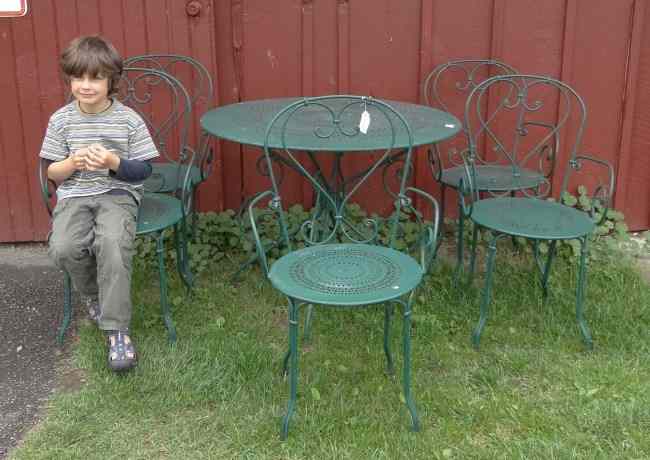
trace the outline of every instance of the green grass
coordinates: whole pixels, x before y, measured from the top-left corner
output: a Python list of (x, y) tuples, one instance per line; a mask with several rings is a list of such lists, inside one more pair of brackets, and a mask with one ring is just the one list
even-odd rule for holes
[[(409, 417), (401, 398), (400, 372), (395, 378), (385, 375), (382, 342), (383, 313), (377, 307), (360, 310), (316, 309), (311, 342), (301, 344), (298, 405), (287, 442), (279, 441), (280, 418), (285, 409), (289, 386), (279, 371), (287, 340), (285, 301), (254, 270), (236, 287), (228, 281), (236, 266), (230, 262), (201, 276), (192, 298), (187, 300), (175, 279), (172, 294), (179, 337), (177, 345), (169, 347), (158, 312), (156, 280), (139, 269), (134, 274), (135, 311), (133, 333), (141, 356), (138, 370), (121, 378), (106, 370), (102, 335), (91, 325), (81, 325), (73, 363), (86, 371), (87, 383), (77, 392), (56, 394), (51, 401), (45, 420), (12, 455), (12, 459), (121, 458), (138, 459), (179, 458), (357, 459), (434, 458), (481, 459), (650, 459), (650, 352), (650, 289), (626, 261), (590, 266), (586, 313), (594, 338), (595, 351), (586, 352), (575, 322), (574, 297), (576, 266), (560, 258), (553, 271), (551, 299), (543, 305), (530, 258), (499, 253), (491, 313), (478, 353), (470, 345), (470, 333), (478, 317), (478, 290), (470, 290), (462, 295), (452, 287), (452, 270), (443, 266), (427, 279), (415, 307), (413, 337), (413, 390), (422, 425), (421, 433), (409, 433)], [(397, 314), (392, 333), (397, 369), (401, 369), (401, 325)]]

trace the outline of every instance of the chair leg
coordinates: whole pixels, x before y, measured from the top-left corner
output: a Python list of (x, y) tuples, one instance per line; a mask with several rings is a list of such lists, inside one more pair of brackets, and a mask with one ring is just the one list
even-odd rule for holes
[(72, 289), (72, 285), (70, 275), (66, 272), (64, 272), (64, 300), (63, 319), (57, 335), (57, 342), (61, 345), (63, 344), (65, 333), (71, 322), (72, 314), (71, 295)]
[[(519, 251), (520, 247), (519, 242), (518, 244), (517, 237), (513, 235), (512, 234), (511, 239), (514, 251)], [(510, 192), (510, 197), (515, 198), (516, 194), (516, 190), (515, 192), (514, 190)]]
[(310, 340), (311, 336), (311, 328), (313, 313), (313, 304), (308, 304), (307, 308), (304, 327), (303, 340), (306, 341)]
[(394, 367), (394, 363), (391, 352), (390, 347), (390, 327), (391, 319), (393, 312), (393, 306), (386, 304), (384, 310), (385, 308), (384, 323), (384, 339), (383, 343), (384, 351), (386, 357), (387, 363), (387, 373), (390, 375), (394, 375), (395, 372)]
[(472, 334), (472, 341), (475, 348), (478, 349), (482, 331), (486, 323), (488, 315), (488, 309), (491, 298), (492, 279), (495, 262), (497, 240), (499, 236), (494, 234), (488, 246), (488, 257), (486, 267), (486, 275), (484, 287), (481, 298), (480, 311), (480, 318), (478, 323)]
[(464, 216), (460, 200), (459, 198), (458, 203), (458, 209), (459, 215), (458, 219), (457, 236), (457, 263), (455, 276), (454, 283), (457, 284), (463, 271), (463, 264), (464, 242), (463, 238), (464, 228)]
[(477, 244), (479, 227), (476, 223), (473, 223), (473, 229), (471, 247), (471, 252), (470, 267), (468, 279), (468, 286), (472, 285), (476, 267)]
[(195, 207), (197, 202), (198, 188), (193, 186), (192, 189), (192, 204), (190, 212), (189, 210), (189, 215), (191, 220), (190, 229), (190, 237), (193, 238), (197, 234), (198, 218), (198, 213)]
[(593, 344), (592, 337), (583, 315), (583, 306), (586, 281), (586, 259), (588, 252), (588, 235), (580, 239), (581, 247), (579, 274), (576, 299), (576, 318), (586, 345), (589, 350), (593, 350)]
[(411, 372), (410, 353), (411, 323), (411, 306), (414, 295), (411, 295), (405, 307), (403, 318), (403, 391), (406, 404), (411, 416), (412, 422), (412, 431), (416, 432), (420, 430), (420, 425), (418, 416), (413, 398), (411, 394), (410, 383)]
[(557, 240), (553, 240), (550, 244), (549, 247), (547, 261), (545, 265), (542, 279), (543, 297), (543, 301), (545, 302), (547, 301), (549, 292), (548, 287), (548, 283), (550, 275), (551, 267), (555, 253)]
[(156, 239), (156, 247), (159, 269), (160, 291), (161, 312), (163, 320), (168, 332), (168, 339), (170, 343), (176, 343), (176, 330), (171, 318), (171, 314), (167, 291), (167, 278), (164, 260), (164, 240), (162, 232), (157, 234)]
[(445, 221), (445, 212), (446, 190), (446, 185), (443, 183), (441, 183), (441, 191), (440, 210), (439, 214), (440, 218), (440, 223), (439, 223), (437, 239), (436, 246), (433, 256), (434, 260), (436, 258), (439, 249), (442, 243)]
[(182, 280), (186, 287), (189, 293), (193, 285), (193, 276), (190, 269), (189, 258), (189, 252), (187, 246), (187, 235), (183, 235), (179, 230), (178, 225), (174, 225), (173, 236), (174, 234), (174, 242), (176, 253), (177, 270)]
[(289, 360), (291, 356), (291, 351), (289, 347), (286, 352), (283, 359), (283, 364), (282, 375), (283, 377), (287, 375), (288, 374), (289, 364)]
[[(298, 352), (297, 348), (298, 324), (298, 307), (296, 303), (293, 299), (289, 299), (289, 340), (290, 370), (289, 374), (290, 392), (290, 397), (287, 407), (287, 411), (283, 419), (281, 435), (281, 440), (286, 440), (288, 435), (290, 420), (295, 408), (297, 393), (297, 380)], [(285, 358), (285, 367), (286, 365), (286, 356)]]

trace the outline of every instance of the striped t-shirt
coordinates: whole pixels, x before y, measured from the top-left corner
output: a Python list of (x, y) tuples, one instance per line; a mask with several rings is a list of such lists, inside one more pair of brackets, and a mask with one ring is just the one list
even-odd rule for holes
[[(39, 156), (47, 160), (62, 161), (79, 149), (97, 142), (123, 159), (147, 161), (160, 155), (142, 118), (131, 108), (114, 99), (110, 108), (100, 114), (87, 114), (80, 111), (76, 100), (59, 109), (51, 116)], [(57, 199), (60, 200), (71, 197), (96, 195), (117, 189), (125, 190), (131, 193), (139, 203), (143, 188), (142, 183), (131, 183), (122, 181), (109, 175), (109, 169), (93, 171), (76, 171), (57, 187)]]

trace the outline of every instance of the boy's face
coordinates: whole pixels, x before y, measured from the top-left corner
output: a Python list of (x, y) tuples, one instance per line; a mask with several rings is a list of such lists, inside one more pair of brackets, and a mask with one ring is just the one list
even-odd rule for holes
[(108, 78), (99, 76), (92, 78), (86, 73), (81, 77), (72, 77), (70, 81), (72, 94), (79, 103), (80, 107), (84, 112), (91, 113), (97, 113), (106, 109), (108, 105)]

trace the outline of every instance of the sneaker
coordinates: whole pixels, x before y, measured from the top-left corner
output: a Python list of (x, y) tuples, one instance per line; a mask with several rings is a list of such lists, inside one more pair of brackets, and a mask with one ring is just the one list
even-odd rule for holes
[(137, 354), (133, 343), (127, 331), (112, 331), (106, 331), (107, 347), (107, 362), (109, 369), (115, 372), (124, 372), (133, 369), (137, 364)]

